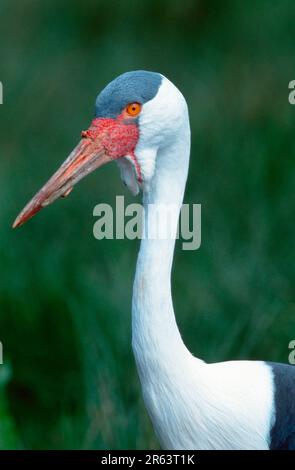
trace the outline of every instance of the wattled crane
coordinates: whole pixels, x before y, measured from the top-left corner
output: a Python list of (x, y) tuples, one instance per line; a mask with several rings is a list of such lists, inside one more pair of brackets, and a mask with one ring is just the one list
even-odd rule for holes
[[(132, 344), (146, 406), (158, 438), (164, 449), (295, 449), (295, 443), (295, 370), (292, 366), (269, 363), (262, 361), (234, 361), (208, 364), (192, 355), (184, 344), (176, 323), (172, 302), (170, 281), (175, 241), (175, 237), (160, 239), (142, 238), (138, 257), (133, 291), (132, 314)], [(190, 151), (190, 129), (187, 105), (183, 95), (169, 80), (159, 73), (136, 71), (123, 74), (107, 85), (96, 99), (95, 117), (88, 129), (82, 133), (82, 140), (57, 171), (22, 211), (14, 223), (15, 227), (22, 224), (42, 208), (61, 196), (66, 196), (81, 178), (106, 163), (115, 160), (120, 167), (122, 178), (134, 195), (142, 188), (144, 209), (144, 230), (154, 223), (151, 211), (159, 205), (174, 204), (177, 208), (172, 219), (172, 229), (176, 233), (179, 213), (182, 203), (188, 170)]]

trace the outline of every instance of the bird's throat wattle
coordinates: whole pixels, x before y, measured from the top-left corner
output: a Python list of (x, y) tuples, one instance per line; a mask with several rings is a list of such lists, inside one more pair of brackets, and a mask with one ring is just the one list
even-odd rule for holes
[(116, 119), (108, 118), (96, 118), (92, 121), (90, 126), (86, 131), (82, 131), (82, 137), (90, 139), (94, 142), (97, 141), (101, 147), (102, 146), (109, 157), (116, 159), (129, 155), (134, 163), (139, 182), (142, 182), (141, 173), (141, 169), (135, 154), (135, 150), (139, 137), (139, 130), (137, 122), (133, 120), (132, 121), (124, 119), (124, 116), (120, 116)]

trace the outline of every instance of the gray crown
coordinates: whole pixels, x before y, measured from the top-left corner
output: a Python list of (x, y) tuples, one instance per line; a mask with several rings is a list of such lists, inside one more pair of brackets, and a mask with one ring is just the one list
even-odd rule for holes
[(95, 109), (95, 116), (98, 118), (115, 118), (121, 113), (126, 105), (133, 102), (137, 102), (143, 104), (155, 97), (158, 91), (162, 81), (162, 76), (158, 73), (146, 71), (133, 71), (122, 74), (108, 84), (96, 98)]

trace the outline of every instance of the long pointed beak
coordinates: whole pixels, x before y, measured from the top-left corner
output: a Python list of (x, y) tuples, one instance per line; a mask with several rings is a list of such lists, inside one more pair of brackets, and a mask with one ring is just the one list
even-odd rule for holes
[(32, 217), (44, 207), (50, 204), (58, 198), (67, 196), (71, 191), (74, 185), (84, 177), (99, 167), (110, 161), (111, 157), (106, 154), (104, 149), (99, 140), (100, 139), (83, 138), (77, 146), (62, 165), (24, 208), (13, 223), (13, 228), (23, 224)]

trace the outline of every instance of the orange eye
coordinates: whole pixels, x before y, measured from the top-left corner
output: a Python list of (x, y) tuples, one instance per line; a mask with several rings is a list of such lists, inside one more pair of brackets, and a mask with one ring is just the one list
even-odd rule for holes
[(130, 103), (126, 108), (127, 113), (131, 116), (136, 116), (140, 113), (141, 109), (141, 104), (134, 102), (135, 103)]

